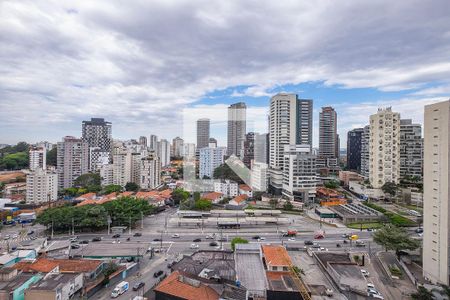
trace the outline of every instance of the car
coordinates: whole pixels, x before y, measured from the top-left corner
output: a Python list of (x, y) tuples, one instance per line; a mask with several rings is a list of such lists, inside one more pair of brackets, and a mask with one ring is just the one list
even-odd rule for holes
[(31, 236), (30, 239), (33, 240), (37, 239), (37, 237), (35, 236)]
[(419, 238), (420, 237), (423, 237), (423, 233), (418, 233)]
[(92, 240), (92, 242), (97, 242), (102, 240), (102, 238), (100, 237), (94, 237)]
[(314, 244), (313, 241), (309, 240), (305, 240), (307, 241), (304, 241), (304, 245), (313, 245)]
[(210, 235), (206, 235), (205, 238), (206, 239), (214, 239), (214, 237)]
[(78, 238), (76, 235), (75, 237), (73, 237), (69, 238), (69, 241), (72, 242), (76, 242)]
[(373, 283), (367, 283), (367, 288), (369, 289), (370, 288), (371, 289), (375, 289), (375, 287)]
[(115, 234), (111, 237), (114, 238), (120, 238), (121, 235), (119, 234)]
[(151, 252), (153, 248), (151, 247), (149, 247), (146, 252), (146, 253), (150, 253)]
[(141, 237), (142, 235), (142, 233), (138, 232), (136, 232), (136, 234), (135, 232), (133, 236), (136, 237)]
[(155, 277), (153, 278), (157, 278), (164, 274), (165, 273), (161, 270), (160, 270), (156, 272), (155, 272), (153, 276)]
[(260, 236), (259, 241), (264, 241), (265, 239), (265, 237), (261, 237)]
[(83, 240), (78, 243), (80, 244), (89, 244), (89, 241), (87, 240)]
[(351, 236), (348, 234), (344, 234), (343, 233), (342, 238), (348, 238)]
[(4, 238), (4, 240), (6, 240), (10, 239), (10, 235), (5, 235)]
[(143, 282), (139, 282), (135, 284), (134, 284), (132, 289), (134, 290), (132, 291), (136, 291), (143, 287), (144, 287), (145, 283)]
[(362, 241), (356, 241), (356, 247), (365, 247), (366, 246), (364, 242)]
[(17, 239), (18, 237), (18, 235), (17, 234), (13, 234), (12, 237), (12, 239)]
[(80, 247), (80, 245), (76, 244), (72, 244), (71, 247), (71, 249), (79, 249)]
[(296, 241), (296, 239), (292, 237), (287, 240), (289, 241)]
[(159, 238), (157, 238), (153, 239), (154, 242), (158, 242), (163, 241)]
[(368, 296), (376, 299), (380, 299), (383, 300), (384, 298), (382, 295), (378, 294), (377, 294), (368, 293)]
[(209, 246), (213, 247), (218, 246), (218, 243), (216, 242), (211, 242), (210, 241)]
[(420, 227), (416, 229), (415, 232), (418, 233), (423, 233), (423, 228)]
[(201, 239), (199, 238), (197, 238), (192, 241), (194, 242), (201, 242)]
[(218, 239), (217, 240), (217, 241), (221, 242), (225, 242), (228, 240), (225, 238), (220, 238)]
[(379, 293), (376, 289), (372, 288), (367, 288), (367, 292), (371, 294), (379, 294)]
[(314, 243), (312, 246), (312, 248), (320, 248), (320, 244)]
[(35, 233), (34, 230), (32, 230), (28, 232), (27, 235), (31, 235)]
[(175, 238), (180, 238), (180, 235), (178, 234), (174, 234), (170, 237)]
[(160, 253), (160, 249), (159, 248), (155, 248), (154, 251), (154, 253)]
[(258, 240), (262, 237), (259, 236), (253, 236), (252, 239)]
[(199, 245), (197, 244), (191, 244), (190, 247), (190, 249), (198, 249), (199, 247)]
[(367, 277), (371, 274), (369, 272), (363, 269), (361, 269), (361, 272), (364, 277)]

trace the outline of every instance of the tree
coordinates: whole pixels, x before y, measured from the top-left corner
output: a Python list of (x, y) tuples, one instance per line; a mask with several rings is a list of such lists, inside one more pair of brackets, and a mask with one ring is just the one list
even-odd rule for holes
[(326, 188), (335, 189), (339, 187), (339, 183), (338, 182), (334, 180), (331, 180), (325, 183), (324, 184), (324, 185)]
[(132, 182), (128, 182), (127, 184), (126, 182), (125, 189), (127, 191), (132, 191), (137, 192), (139, 189), (139, 185), (135, 184), (137, 183)]
[(396, 194), (398, 189), (398, 187), (395, 183), (391, 182), (386, 182), (381, 188), (383, 192), (392, 196), (393, 198)]
[(293, 204), (288, 200), (284, 203), (283, 208), (283, 209), (288, 211), (293, 210)]
[(450, 299), (450, 287), (447, 285), (441, 285), (442, 290), (438, 292), (442, 295), (447, 296), (448, 299)]
[(0, 169), (16, 170), (20, 169), (27, 168), (29, 164), (29, 159), (28, 152), (15, 152), (17, 153), (6, 154), (0, 161)]
[(415, 300), (431, 300), (435, 299), (431, 291), (422, 286), (419, 286), (417, 292), (411, 295), (411, 298)]
[(122, 191), (122, 187), (119, 185), (115, 185), (111, 184), (113, 185), (108, 185), (103, 188), (103, 194), (117, 193)]
[(47, 152), (46, 157), (46, 161), (47, 165), (56, 166), (57, 164), (57, 147), (53, 147), (52, 149)]
[(196, 210), (205, 211), (210, 210), (212, 207), (212, 202), (206, 199), (200, 199), (196, 201), (194, 207)]
[(101, 190), (101, 178), (99, 174), (95, 173), (85, 173), (87, 174), (83, 174), (76, 178), (74, 182), (74, 186), (78, 188), (83, 188), (87, 190), (89, 192), (97, 192)]
[(271, 200), (270, 198), (269, 205), (270, 205), (272, 209), (276, 209), (278, 205), (278, 199), (274, 198), (272, 198)]
[(240, 177), (226, 164), (222, 164), (214, 170), (213, 177), (215, 179), (227, 179), (238, 182), (239, 183), (244, 183)]
[(201, 196), (199, 192), (195, 192), (194, 191), (193, 196), (194, 201), (196, 201), (200, 200), (200, 196)]
[(420, 245), (420, 241), (410, 238), (407, 231), (404, 229), (390, 224), (384, 226), (373, 234), (373, 240), (380, 245), (384, 247), (386, 251), (390, 250), (394, 250), (398, 256), (401, 250), (416, 250)]
[(190, 193), (181, 188), (177, 188), (173, 190), (172, 195), (172, 199), (175, 205), (177, 205), (184, 201), (188, 199), (190, 195)]
[(235, 245), (238, 244), (247, 244), (249, 241), (243, 238), (239, 237), (236, 237), (232, 239), (231, 243), (231, 247), (234, 252), (235, 249)]

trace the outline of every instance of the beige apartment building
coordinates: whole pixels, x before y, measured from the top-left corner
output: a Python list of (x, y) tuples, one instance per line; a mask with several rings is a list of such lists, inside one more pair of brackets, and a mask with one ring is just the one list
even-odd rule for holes
[(450, 100), (425, 106), (424, 125), (424, 194), (423, 198), (424, 208), (424, 219), (423, 224), (424, 228), (423, 243), (423, 269), (424, 277), (434, 283), (449, 284), (449, 255), (450, 237), (449, 233), (450, 225), (449, 221), (450, 211), (449, 201), (450, 193), (449, 185), (450, 141)]

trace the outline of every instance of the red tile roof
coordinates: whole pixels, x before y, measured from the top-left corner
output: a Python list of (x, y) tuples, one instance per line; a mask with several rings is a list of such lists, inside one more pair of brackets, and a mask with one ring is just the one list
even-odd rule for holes
[(239, 189), (246, 191), (250, 191), (252, 190), (248, 185), (244, 184), (240, 184), (239, 187)]
[(219, 299), (219, 294), (215, 290), (203, 283), (199, 281), (187, 278), (178, 271), (174, 271), (155, 288), (154, 287), (154, 291), (163, 293), (184, 299), (191, 300), (215, 300)]
[(127, 197), (132, 195), (135, 193), (132, 191), (125, 191), (127, 192), (123, 192), (118, 195), (118, 197)]
[(96, 197), (96, 193), (90, 192), (92, 193), (88, 193), (81, 195), (80, 196), (75, 199), (77, 200), (81, 200), (94, 199)]
[(97, 204), (98, 201), (92, 199), (88, 199), (86, 200), (85, 200), (77, 204), (76, 206), (82, 206), (86, 205)]
[(291, 258), (285, 248), (285, 247), (277, 245), (263, 245), (262, 248), (263, 254), (267, 265), (276, 266), (291, 266), (292, 264)]
[(58, 263), (44, 258), (42, 258), (32, 262), (27, 262), (23, 261), (19, 262), (12, 266), (14, 268), (22, 271), (28, 273), (35, 273), (39, 272), (44, 273), (48, 273), (55, 269), (57, 266), (58, 268)]
[(243, 202), (248, 199), (248, 196), (246, 194), (242, 194), (242, 195), (237, 196), (232, 200), (238, 203), (239, 204)]
[(206, 194), (205, 194), (201, 197), (204, 199), (212, 201), (216, 200), (223, 196), (223, 193), (217, 192), (211, 192)]
[(54, 259), (40, 258), (33, 262), (19, 262), (14, 265), (13, 268), (20, 270), (24, 272), (30, 272), (32, 273), (37, 272), (48, 273), (54, 269), (59, 266), (59, 271), (62, 273), (83, 273), (95, 271), (104, 261), (98, 260), (76, 259), (74, 260), (70, 259)]

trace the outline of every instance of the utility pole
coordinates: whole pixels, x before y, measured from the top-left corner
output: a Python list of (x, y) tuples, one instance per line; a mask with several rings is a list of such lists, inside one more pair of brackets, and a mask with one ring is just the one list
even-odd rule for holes
[(75, 235), (74, 230), (74, 219), (72, 216), (72, 235), (74, 236)]
[(51, 228), (51, 239), (53, 239), (54, 235), (54, 223), (52, 219)]
[(129, 218), (129, 233), (131, 236), (131, 225), (132, 227), (131, 220), (131, 215)]
[(141, 230), (143, 230), (144, 226), (144, 216), (142, 211), (140, 212), (141, 214)]
[(107, 215), (107, 219), (108, 231), (108, 235), (110, 235), (110, 229), (111, 219), (109, 215)]

